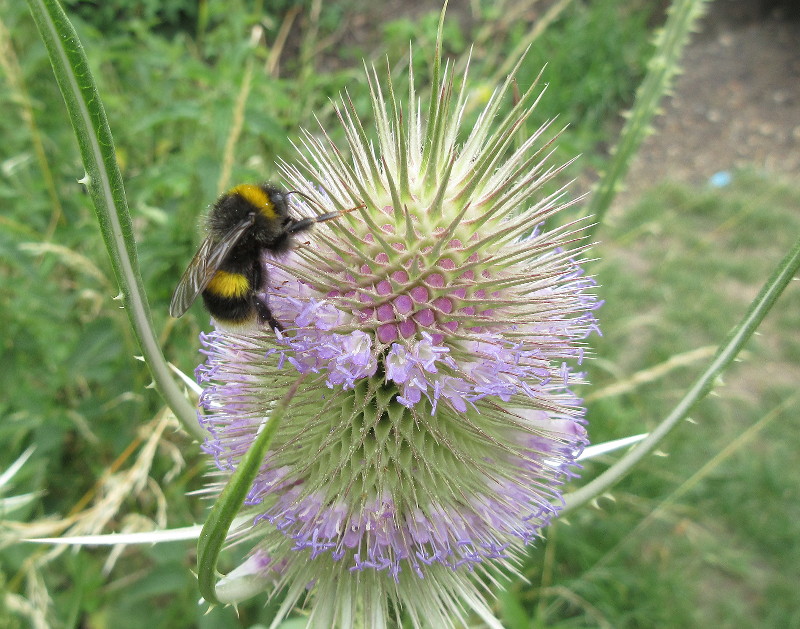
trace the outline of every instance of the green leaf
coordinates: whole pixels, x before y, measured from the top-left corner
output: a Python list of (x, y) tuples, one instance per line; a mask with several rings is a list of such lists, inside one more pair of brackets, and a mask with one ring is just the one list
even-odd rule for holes
[(218, 604), (215, 587), (217, 561), (231, 525), (239, 511), (252, 484), (263, 462), (270, 445), (285, 412), (305, 376), (301, 376), (294, 384), (272, 411), (252, 445), (239, 464), (211, 510), (198, 540), (197, 568), (200, 593), (208, 603)]

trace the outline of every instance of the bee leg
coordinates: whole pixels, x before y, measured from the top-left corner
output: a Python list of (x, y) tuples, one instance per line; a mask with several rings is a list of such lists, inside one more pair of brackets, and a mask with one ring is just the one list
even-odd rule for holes
[(285, 328), (275, 319), (266, 303), (254, 295), (253, 298), (254, 305), (258, 316), (259, 323), (262, 324), (266, 323), (274, 330), (281, 331)]

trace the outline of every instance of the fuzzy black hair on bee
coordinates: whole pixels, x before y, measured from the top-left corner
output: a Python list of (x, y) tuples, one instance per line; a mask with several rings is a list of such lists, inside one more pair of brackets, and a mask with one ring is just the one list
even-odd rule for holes
[(188, 266), (174, 292), (170, 306), (170, 315), (177, 318), (186, 312), (200, 294), (208, 311), (222, 327), (239, 328), (257, 324), (266, 324), (279, 331), (283, 327), (273, 316), (268, 305), (257, 295), (267, 281), (261, 260), (262, 252), (267, 251), (275, 255), (286, 253), (294, 244), (293, 237), (318, 223), (340, 217), (343, 211), (296, 219), (289, 214), (288, 193), (270, 184), (243, 184), (233, 188), (221, 196), (212, 207), (206, 220), (207, 236)]

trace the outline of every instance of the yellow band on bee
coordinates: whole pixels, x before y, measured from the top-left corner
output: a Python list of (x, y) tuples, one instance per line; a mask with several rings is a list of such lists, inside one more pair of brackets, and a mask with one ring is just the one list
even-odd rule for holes
[(263, 189), (258, 186), (250, 184), (242, 184), (231, 189), (228, 194), (236, 194), (258, 209), (267, 219), (276, 218), (274, 205), (269, 196)]
[(218, 269), (209, 283), (206, 289), (216, 296), (226, 298), (238, 298), (246, 296), (250, 290), (250, 283), (244, 275), (236, 273), (229, 273)]

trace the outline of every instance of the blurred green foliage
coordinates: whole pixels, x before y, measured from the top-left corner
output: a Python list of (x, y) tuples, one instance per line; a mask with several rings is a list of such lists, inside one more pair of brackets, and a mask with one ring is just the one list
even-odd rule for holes
[(166, 2), (159, 0), (139, 0), (135, 2), (88, 0), (66, 0), (63, 4), (69, 15), (79, 18), (105, 33), (113, 33), (123, 29), (125, 24), (135, 20), (140, 20), (153, 26), (154, 30), (160, 34), (168, 34), (180, 31), (192, 32), (197, 22), (201, 7), (207, 3), (194, 0), (170, 0)]

